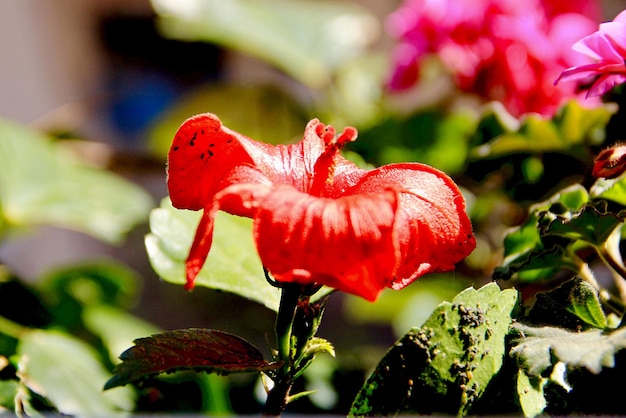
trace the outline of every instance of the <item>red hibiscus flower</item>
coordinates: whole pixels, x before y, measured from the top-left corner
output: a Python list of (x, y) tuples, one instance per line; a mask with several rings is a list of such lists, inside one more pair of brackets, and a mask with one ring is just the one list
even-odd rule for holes
[(253, 219), (253, 235), (261, 261), (277, 281), (325, 285), (373, 300), (385, 286), (399, 290), (425, 273), (450, 270), (473, 250), (475, 242), (461, 193), (450, 178), (436, 169), (417, 163), (394, 164), (371, 170), (361, 170), (338, 152), (343, 145), (356, 139), (357, 131), (348, 127), (338, 136), (332, 127), (313, 120), (307, 125), (303, 139), (297, 144), (274, 146), (252, 140), (223, 126), (215, 115), (203, 114), (188, 119), (176, 134), (168, 158), (168, 187), (173, 205), (179, 209), (204, 210), (186, 264), (188, 289), (193, 287), (194, 279), (204, 263), (211, 247), (214, 219), (218, 210)]
[(571, 67), (565, 70), (555, 82), (577, 80), (592, 77), (596, 78), (587, 93), (587, 97), (601, 96), (617, 85), (626, 82), (626, 11), (622, 11), (612, 22), (601, 23), (597, 32), (583, 38), (574, 44), (572, 49), (588, 56), (595, 60), (595, 63)]

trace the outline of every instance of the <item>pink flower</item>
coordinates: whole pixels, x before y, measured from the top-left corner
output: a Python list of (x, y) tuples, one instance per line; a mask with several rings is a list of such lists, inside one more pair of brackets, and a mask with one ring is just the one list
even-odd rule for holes
[(569, 47), (575, 40), (592, 32), (597, 23), (582, 14), (589, 13), (595, 17), (599, 10), (597, 0), (579, 0), (575, 2), (530, 0), (522, 2), (518, 0), (406, 0), (402, 6), (387, 18), (387, 30), (400, 41), (393, 53), (394, 68), (389, 83), (392, 90), (403, 90), (411, 87), (419, 81), (421, 65), (426, 58), (435, 54), (450, 72), (457, 87), (462, 91), (474, 94), (488, 101), (495, 100), (502, 102), (515, 117), (528, 112), (536, 112), (549, 116), (566, 100), (577, 97), (576, 86), (570, 85), (554, 86), (553, 81), (565, 66), (581, 64), (580, 59), (569, 52)]
[(596, 61), (595, 63), (570, 67), (564, 71), (555, 82), (578, 80), (593, 77), (594, 79), (590, 88), (587, 93), (587, 97), (600, 96), (609, 91), (614, 87), (626, 81), (626, 11), (622, 11), (612, 22), (601, 23), (598, 31), (581, 39), (573, 45), (572, 49), (588, 56)]

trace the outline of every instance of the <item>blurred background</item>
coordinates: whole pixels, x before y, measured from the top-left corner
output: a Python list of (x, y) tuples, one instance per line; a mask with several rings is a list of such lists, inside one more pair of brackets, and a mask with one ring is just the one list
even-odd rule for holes
[[(218, 42), (218, 35), (184, 27), (185, 23), (167, 20), (174, 12), (189, 17), (197, 6), (194, 1), (140, 0), (37, 1), (3, 0), (0, 4), (0, 117), (38, 129), (56, 138), (87, 140), (71, 148), (85, 162), (114, 172), (146, 189), (154, 200), (154, 208), (167, 194), (165, 179), (165, 155), (174, 130), (187, 116), (204, 111), (216, 112), (230, 126), (253, 138), (272, 142), (293, 140), (301, 133), (312, 113), (339, 129), (348, 124), (364, 130), (366, 144), (367, 130), (379, 119), (377, 104), (369, 105), (368, 100), (381, 96), (380, 81), (388, 77), (388, 63), (377, 53), (387, 51), (394, 42), (385, 30), (384, 18), (401, 5), (401, 1), (381, 0), (336, 1), (323, 13), (347, 12), (344, 20), (331, 21), (323, 16), (308, 15), (312, 25), (327, 24), (331, 40), (318, 40), (327, 53), (321, 60), (340, 70), (330, 76), (295, 54), (292, 61), (272, 62), (271, 54), (285, 47), (277, 40), (268, 56), (238, 37), (237, 31), (228, 32), (231, 38)], [(240, 335), (266, 350), (275, 314), (253, 302), (246, 303), (238, 296), (201, 287), (189, 294), (180, 286), (161, 280), (150, 265), (143, 241), (150, 228), (145, 218), (120, 244), (113, 245), (83, 233), (48, 225), (34, 225), (26, 232), (11, 234), (0, 246), (0, 261), (24, 282), (33, 284), (46, 272), (72, 264), (112, 259), (129, 267), (139, 278), (140, 293), (129, 309), (136, 315), (162, 329), (197, 327), (214, 328)], [(332, 295), (320, 334), (334, 343), (341, 366), (333, 378), (335, 385), (356, 394), (366, 373), (388, 346), (413, 325), (420, 324), (436, 304), (469, 285), (489, 280), (488, 270), (494, 265), (488, 245), (479, 252), (483, 260), (467, 268), (476, 275), (469, 279), (462, 270), (453, 285), (437, 286), (451, 281), (448, 275), (413, 284), (414, 291), (400, 294), (389, 291), (374, 305), (343, 295)], [(250, 387), (259, 383), (236, 377), (231, 384), (235, 411), (241, 413), (258, 411)], [(443, 85), (436, 80), (416, 98), (409, 95), (392, 103), (398, 113), (414, 111), (416, 100), (433, 105)], [(321, 387), (315, 408), (324, 411), (346, 412), (348, 405), (340, 404), (342, 397)], [(358, 150), (367, 161), (378, 164), (397, 159), (415, 160), (414, 154), (403, 154), (403, 147), (385, 151), (384, 158), (368, 158), (367, 150)], [(626, 1), (606, 0), (601, 3), (603, 20), (610, 20), (626, 6)], [(221, 12), (224, 28), (248, 27), (228, 20), (228, 0), (223, 0)], [(325, 368), (323, 359), (315, 372), (323, 383), (335, 366)], [(263, 25), (249, 27), (263, 37)], [(443, 167), (456, 167), (454, 162), (442, 161)], [(519, 221), (519, 212), (513, 213), (510, 222)], [(431, 292), (418, 291), (435, 283)], [(353, 71), (352, 64), (365, 71)]]

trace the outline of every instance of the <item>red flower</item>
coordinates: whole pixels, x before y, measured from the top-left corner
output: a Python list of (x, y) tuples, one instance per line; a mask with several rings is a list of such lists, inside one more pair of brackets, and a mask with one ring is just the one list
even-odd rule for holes
[(357, 131), (348, 127), (338, 137), (333, 128), (313, 119), (307, 126), (303, 139), (298, 144), (273, 146), (252, 140), (223, 126), (215, 115), (203, 114), (188, 119), (176, 134), (168, 158), (168, 186), (173, 205), (179, 209), (204, 210), (187, 262), (187, 288), (190, 289), (210, 250), (215, 215), (218, 210), (254, 219), (253, 234), (261, 261), (277, 281), (326, 285), (373, 300), (384, 287), (401, 289), (423, 274), (450, 270), (473, 250), (475, 243), (461, 193), (451, 179), (436, 169), (417, 163), (394, 164), (371, 170), (362, 170), (341, 156), (339, 150), (346, 143), (356, 139)]
[(588, 56), (595, 60), (595, 63), (571, 67), (565, 70), (556, 81), (555, 84), (561, 81), (577, 80), (590, 77), (596, 77), (587, 93), (587, 97), (601, 96), (617, 85), (626, 82), (626, 11), (622, 11), (613, 21), (601, 24), (598, 31), (581, 39), (573, 45), (572, 49)]

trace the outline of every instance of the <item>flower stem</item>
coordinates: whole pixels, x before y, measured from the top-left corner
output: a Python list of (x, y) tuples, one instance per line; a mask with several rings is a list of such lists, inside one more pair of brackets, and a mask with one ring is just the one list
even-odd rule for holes
[(18, 339), (29, 331), (30, 329), (24, 326), (14, 322), (0, 315), (0, 333), (4, 334), (11, 337)]
[(268, 416), (279, 416), (285, 409), (291, 388), (293, 385), (293, 356), (291, 352), (291, 343), (292, 327), (301, 292), (301, 285), (288, 283), (283, 285), (279, 309), (276, 320), (275, 329), (277, 344), (277, 360), (282, 362), (282, 366), (276, 371), (273, 377), (274, 385), (270, 391), (263, 411), (263, 415)]

